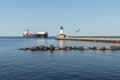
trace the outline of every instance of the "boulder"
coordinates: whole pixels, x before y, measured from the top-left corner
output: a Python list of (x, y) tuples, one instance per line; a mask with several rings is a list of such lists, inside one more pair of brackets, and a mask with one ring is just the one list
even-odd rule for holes
[(104, 49), (108, 50), (112, 50), (112, 48), (111, 47), (107, 47)]
[(21, 48), (18, 50), (28, 50), (28, 48)]
[(83, 46), (83, 50), (89, 50), (91, 48)]
[(111, 46), (111, 49), (114, 50), (120, 50), (120, 46)]
[(38, 46), (36, 47), (40, 50), (43, 50), (47, 47), (43, 46)]
[(78, 50), (78, 47), (74, 46), (73, 49), (74, 50)]
[(69, 50), (69, 47), (67, 46), (65, 46), (61, 49), (65, 50)]
[(91, 49), (96, 50), (101, 50), (101, 47), (95, 46)]
[(39, 49), (36, 47), (31, 47), (30, 50), (35, 51)]
[(89, 47), (81, 46), (77, 48), (79, 49), (77, 50), (89, 50)]
[(99, 49), (101, 50), (106, 50), (106, 46), (105, 48), (104, 46)]
[(55, 50), (62, 50), (58, 47), (55, 47)]
[(70, 46), (69, 49), (70, 50), (74, 49)]
[(49, 49), (52, 50), (54, 50), (55, 47), (52, 45), (54, 44), (50, 45)]

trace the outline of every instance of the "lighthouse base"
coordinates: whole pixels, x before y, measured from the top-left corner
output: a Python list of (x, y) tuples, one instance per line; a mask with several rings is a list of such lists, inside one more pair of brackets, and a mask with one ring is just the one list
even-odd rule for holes
[(69, 36), (62, 34), (60, 34), (56, 36), (56, 39), (60, 39), (69, 38)]

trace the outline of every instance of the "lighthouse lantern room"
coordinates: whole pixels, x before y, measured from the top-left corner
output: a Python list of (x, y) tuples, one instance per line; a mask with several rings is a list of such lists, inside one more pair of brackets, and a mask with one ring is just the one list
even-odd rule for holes
[(63, 26), (61, 26), (60, 29), (60, 35), (63, 35)]

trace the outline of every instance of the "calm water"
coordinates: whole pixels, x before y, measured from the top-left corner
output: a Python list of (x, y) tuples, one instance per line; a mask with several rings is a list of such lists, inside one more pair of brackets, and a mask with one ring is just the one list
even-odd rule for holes
[(43, 45), (50, 46), (48, 45), (53, 44), (56, 46), (65, 46), (63, 45), (72, 46), (105, 46), (118, 45), (120, 44), (100, 43), (89, 42), (69, 41), (59, 41), (52, 39), (54, 38), (44, 39), (31, 39), (12, 37), (1, 37), (0, 40), (0, 80), (120, 80), (120, 51), (95, 51), (91, 50), (85, 51), (79, 51), (75, 50), (67, 51), (52, 51), (54, 52), (46, 51), (38, 51), (34, 52), (30, 51), (24, 51), (18, 50), (19, 48), (32, 46)]

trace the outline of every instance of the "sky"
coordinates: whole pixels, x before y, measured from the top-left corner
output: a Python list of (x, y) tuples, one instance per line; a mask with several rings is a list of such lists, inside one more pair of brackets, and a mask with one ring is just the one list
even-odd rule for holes
[[(64, 34), (66, 34), (70, 36), (120, 36), (120, 0), (0, 0), (0, 36), (22, 36), (24, 31), (27, 29), (28, 29), (33, 33), (44, 31), (48, 32), (49, 36), (56, 36), (58, 33), (59, 35), (59, 29), (61, 25), (63, 26), (64, 30)], [(76, 33), (74, 32), (80, 29), (80, 31)]]

